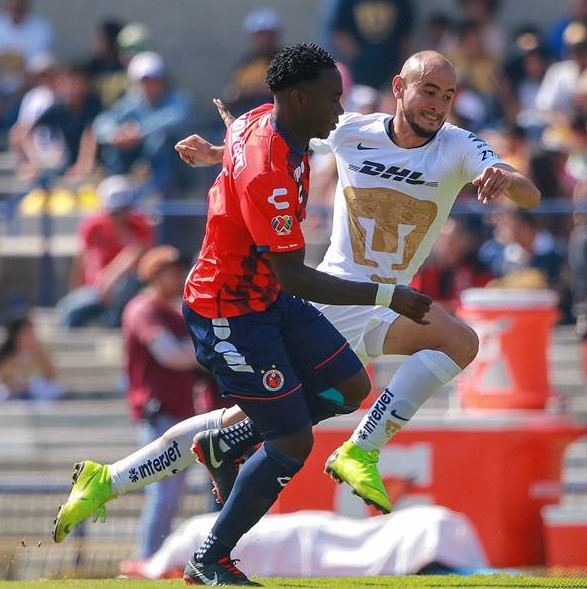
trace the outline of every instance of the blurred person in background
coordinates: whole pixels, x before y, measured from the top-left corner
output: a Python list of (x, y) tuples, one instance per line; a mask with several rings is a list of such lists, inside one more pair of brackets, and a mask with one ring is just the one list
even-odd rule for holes
[(146, 51), (133, 56), (128, 66), (128, 76), (132, 85), (124, 96), (109, 109), (101, 113), (94, 122), (93, 129), (99, 148), (99, 161), (107, 175), (135, 173), (148, 176), (154, 192), (164, 189), (171, 179), (171, 161), (174, 156), (173, 144), (180, 125), (186, 121), (189, 112), (188, 99), (185, 94), (172, 88), (169, 82), (167, 69), (163, 57), (156, 52)]
[(32, 11), (32, 0), (3, 0), (3, 6), (0, 15), (0, 130), (6, 130), (15, 122), (18, 109), (18, 104), (24, 91), (25, 77), (26, 70), (32, 59), (38, 56), (50, 52), (53, 41), (53, 29), (51, 24), (44, 18)]
[(460, 294), (464, 289), (484, 287), (493, 277), (488, 267), (478, 259), (475, 235), (464, 218), (450, 218), (442, 229), (432, 249), (430, 256), (416, 274), (410, 285), (433, 298), (436, 303), (449, 313), (454, 314), (460, 303)]
[(564, 41), (564, 32), (568, 25), (574, 22), (581, 23), (587, 26), (587, 0), (566, 0), (566, 11), (564, 15), (553, 23), (548, 34), (548, 39), (551, 51), (558, 60), (563, 60), (568, 58), (568, 49)]
[(509, 124), (517, 124), (528, 130), (533, 140), (537, 140), (544, 125), (543, 118), (536, 107), (536, 98), (542, 82), (548, 68), (552, 62), (552, 56), (538, 30), (531, 26), (523, 26), (514, 36), (513, 41), (507, 51), (501, 66), (502, 74), (500, 78), (499, 96), (505, 121)]
[[(98, 97), (92, 93), (85, 68), (78, 63), (61, 67), (58, 72), (55, 87), (56, 98), (54, 104), (45, 110), (32, 125), (22, 129), (22, 150), (26, 162), (37, 174), (49, 169), (53, 175), (64, 175), (68, 178), (82, 180), (90, 174), (94, 166), (96, 150), (96, 143), (91, 127), (102, 106)], [(41, 145), (31, 140), (32, 131), (43, 128), (46, 138)]]
[(114, 19), (108, 19), (98, 23), (94, 29), (92, 54), (85, 63), (86, 69), (93, 89), (99, 96), (104, 107), (109, 107), (124, 94), (128, 85), (126, 70), (121, 58), (121, 51), (117, 41), (118, 36), (123, 27), (122, 23)]
[(546, 115), (549, 121), (557, 122), (562, 118), (570, 121), (574, 107), (573, 98), (579, 78), (587, 68), (587, 25), (580, 23), (571, 23), (564, 29), (563, 40), (568, 53), (568, 59), (551, 64), (545, 74), (536, 97), (536, 107)]
[(330, 3), (325, 11), (321, 35), (329, 38), (329, 45), (336, 57), (349, 67), (354, 83), (381, 89), (387, 86), (390, 77), (398, 73), (402, 63), (409, 53), (415, 18), (412, 0), (326, 0)]
[(424, 29), (423, 38), (420, 44), (422, 50), (433, 50), (443, 54), (448, 54), (454, 46), (454, 29), (455, 25), (450, 16), (443, 12), (434, 12), (427, 18)]
[(461, 10), (462, 20), (473, 22), (479, 27), (484, 52), (499, 61), (507, 44), (504, 28), (497, 20), (500, 7), (500, 0), (456, 0)]
[[(18, 155), (19, 159), (26, 157), (25, 139), (31, 129), (42, 115), (55, 103), (57, 80), (57, 62), (51, 54), (43, 54), (32, 59), (27, 72), (30, 80), (30, 88), (24, 96), (21, 102), (16, 123), (11, 127), (9, 135), (9, 145), (12, 152)], [(41, 128), (37, 128), (29, 138), (41, 148), (48, 133)]]
[(256, 9), (247, 14), (243, 24), (244, 29), (248, 35), (248, 48), (234, 69), (224, 93), (225, 101), (238, 116), (245, 112), (272, 100), (271, 94), (265, 80), (266, 70), (273, 57), (281, 48), (280, 40), (282, 24), (279, 14), (272, 8), (265, 7)]
[(562, 240), (558, 239), (549, 231), (541, 227), (539, 218), (530, 212), (516, 208), (509, 211), (497, 213), (492, 217), (495, 224), (493, 237), (486, 241), (479, 250), (479, 258), (490, 268), (493, 275), (498, 278), (491, 281), (490, 286), (509, 288), (548, 288), (559, 292), (559, 308), (563, 314), (563, 321), (568, 322), (570, 311), (567, 258), (567, 250)]
[(78, 230), (81, 248), (73, 263), (70, 292), (58, 302), (57, 307), (60, 326), (64, 328), (76, 328), (95, 323), (108, 327), (120, 327), (123, 309), (140, 288), (140, 282), (136, 275), (136, 265), (143, 252), (154, 244), (153, 230), (147, 218), (135, 208), (136, 196), (134, 188), (125, 176), (117, 175), (105, 179), (97, 186), (97, 193), (102, 203), (103, 211), (82, 221)]
[(126, 68), (134, 56), (140, 53), (153, 50), (153, 43), (150, 29), (142, 23), (138, 22), (133, 22), (124, 26), (120, 31), (117, 37), (117, 42), (119, 50), (119, 55), (124, 66)]
[(587, 200), (587, 178), (577, 186), (573, 198), (576, 208), (574, 219), (574, 226), (569, 237), (568, 246), (568, 262), (570, 270), (570, 282), (572, 298), (572, 312), (575, 322), (576, 333), (580, 341), (581, 363), (584, 381), (587, 385), (587, 210), (586, 206)]
[(48, 401), (57, 399), (64, 395), (64, 389), (57, 379), (57, 371), (51, 358), (43, 346), (39, 343), (33, 323), (28, 316), (14, 318), (8, 322), (5, 337), (0, 349), (0, 400), (25, 400)]
[[(483, 40), (483, 30), (480, 24), (471, 20), (460, 23), (457, 27), (455, 49), (447, 56), (457, 71), (460, 88), (455, 101), (455, 112), (465, 119), (467, 127), (477, 130), (483, 127), (489, 120), (495, 105), (496, 79), (498, 64), (497, 59), (486, 50)], [(464, 102), (467, 94), (471, 95), (468, 100), (476, 99), (478, 106), (479, 113), (472, 117), (470, 107), (467, 108)]]
[[(138, 265), (138, 276), (148, 286), (130, 301), (124, 312), (122, 326), (126, 356), (126, 373), (128, 378), (127, 397), (133, 421), (137, 424), (139, 444), (145, 446), (162, 436), (172, 426), (194, 415), (194, 397), (196, 384), (217, 391), (212, 375), (200, 366), (194, 355), (194, 349), (182, 316), (180, 305), (187, 268), (178, 250), (170, 246), (162, 245), (149, 250), (143, 255)], [(185, 488), (187, 469), (176, 475), (146, 488), (146, 497), (138, 533), (138, 561), (122, 562), (122, 571), (128, 573), (136, 572), (142, 561), (156, 552), (170, 532), (173, 519), (180, 507)], [(140, 466), (135, 476), (140, 477), (141, 468), (150, 469), (149, 463)], [(169, 452), (177, 452), (177, 445), (170, 444)], [(165, 453), (165, 457), (169, 462), (169, 454)]]

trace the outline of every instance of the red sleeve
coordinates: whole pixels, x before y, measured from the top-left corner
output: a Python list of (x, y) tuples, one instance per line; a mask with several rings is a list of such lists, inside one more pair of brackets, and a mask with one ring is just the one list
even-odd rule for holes
[(84, 247), (88, 248), (93, 245), (93, 237), (95, 234), (97, 227), (97, 223), (95, 218), (90, 218), (83, 221), (80, 226), (79, 231), (79, 237)]
[(142, 245), (149, 247), (153, 246), (155, 243), (155, 237), (153, 228), (149, 221), (144, 215), (137, 214), (133, 218), (133, 223), (135, 236), (138, 242)]
[(244, 221), (258, 249), (263, 251), (280, 252), (301, 249), (305, 244), (303, 235), (297, 215), (297, 210), (299, 206), (298, 189), (294, 181), (286, 173), (270, 172), (255, 177), (245, 188), (244, 196), (241, 200), (241, 209)]

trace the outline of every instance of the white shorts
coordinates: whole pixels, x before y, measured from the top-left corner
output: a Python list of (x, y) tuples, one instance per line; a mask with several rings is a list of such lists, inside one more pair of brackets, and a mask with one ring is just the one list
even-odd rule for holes
[(354, 351), (363, 363), (367, 364), (371, 359), (382, 355), (384, 340), (390, 325), (395, 321), (399, 314), (388, 308), (380, 306), (363, 306), (359, 305), (347, 306), (312, 303), (336, 328), (347, 340)]

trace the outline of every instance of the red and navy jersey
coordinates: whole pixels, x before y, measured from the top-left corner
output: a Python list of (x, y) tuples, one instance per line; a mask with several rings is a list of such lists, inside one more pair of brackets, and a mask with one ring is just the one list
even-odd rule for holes
[(264, 310), (276, 300), (280, 286), (270, 267), (267, 252), (287, 252), (305, 247), (300, 224), (304, 217), (309, 185), (309, 165), (307, 152), (301, 152), (292, 147), (276, 128), (272, 119), (273, 105), (267, 104), (250, 111), (234, 121), (227, 133), (222, 170), (208, 194), (208, 212), (205, 236), (199, 256), (186, 281), (184, 299), (188, 306), (200, 315), (210, 318), (231, 317)]

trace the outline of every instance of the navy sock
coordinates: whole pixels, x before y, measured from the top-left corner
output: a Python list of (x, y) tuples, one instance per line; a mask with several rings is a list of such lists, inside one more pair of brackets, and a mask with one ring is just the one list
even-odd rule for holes
[(243, 420), (220, 430), (220, 447), (223, 452), (234, 458), (240, 458), (244, 452), (257, 444), (261, 443), (263, 440), (259, 432), (249, 418)]
[(196, 560), (206, 563), (215, 562), (224, 556), (228, 556), (240, 538), (257, 523), (273, 504), (286, 484), (302, 468), (302, 462), (287, 456), (266, 442), (259, 449), (241, 468), (229, 497), (222, 509), (205, 544), (193, 555)]

